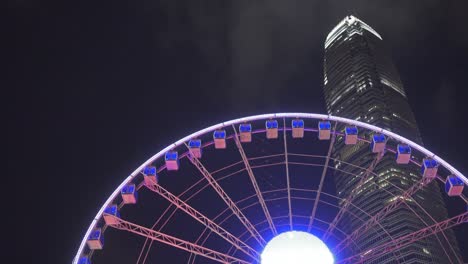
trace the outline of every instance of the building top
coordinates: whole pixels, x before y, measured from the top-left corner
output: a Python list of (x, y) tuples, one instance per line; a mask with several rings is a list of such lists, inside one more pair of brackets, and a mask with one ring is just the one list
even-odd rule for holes
[(366, 30), (382, 40), (382, 37), (371, 27), (361, 20), (351, 15), (350, 16), (346, 16), (338, 25), (334, 27), (330, 33), (328, 35), (325, 42), (325, 48), (327, 48), (338, 36), (344, 32), (351, 26), (356, 26), (359, 28)]

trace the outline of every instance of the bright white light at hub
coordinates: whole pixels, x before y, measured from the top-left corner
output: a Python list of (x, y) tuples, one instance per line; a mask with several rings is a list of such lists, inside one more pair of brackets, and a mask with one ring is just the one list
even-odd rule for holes
[(309, 233), (297, 231), (289, 231), (281, 234), (273, 238), (265, 247), (261, 255), (261, 264), (282, 264), (286, 263), (303, 264), (333, 264), (334, 260), (333, 256), (327, 246), (320, 239)]

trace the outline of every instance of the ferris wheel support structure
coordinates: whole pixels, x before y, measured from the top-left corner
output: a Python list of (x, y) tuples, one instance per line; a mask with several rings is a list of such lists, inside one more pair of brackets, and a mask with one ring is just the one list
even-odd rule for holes
[(190, 242), (165, 234), (148, 228), (146, 228), (111, 215), (106, 216), (114, 219), (115, 223), (108, 225), (117, 229), (124, 230), (152, 239), (195, 254), (200, 255), (213, 260), (223, 263), (232, 263), (249, 264), (249, 262), (212, 250)]
[(152, 191), (158, 194), (167, 200), (178, 208), (185, 212), (193, 218), (204, 225), (204, 226), (217, 234), (237, 248), (254, 259), (258, 261), (258, 253), (253, 249), (242, 241), (214, 222), (189, 205), (173, 194), (168, 191), (158, 184), (147, 184), (146, 187)]
[(188, 156), (193, 165), (194, 164), (197, 169), (202, 173), (213, 188), (218, 194), (226, 204), (234, 213), (245, 227), (259, 243), (263, 246), (267, 243), (264, 239), (249, 220), (237, 206), (234, 201), (233, 201), (219, 184), (213, 177), (209, 172), (197, 158), (192, 156)]
[(254, 174), (251, 167), (247, 157), (240, 141), (239, 138), (238, 134), (233, 124), (232, 126), (235, 134), (234, 139), (234, 140), (239, 151), (245, 166), (247, 172), (254, 188), (258, 198), (261, 206), (269, 225), (272, 232), (275, 236), (278, 234), (266, 204), (261, 191), (259, 187)]
[(408, 199), (419, 190), (423, 187), (427, 185), (431, 180), (427, 179), (423, 179), (416, 183), (410, 188), (403, 193), (400, 198), (393, 201), (386, 206), (380, 211), (372, 217), (365, 223), (355, 230), (337, 245), (334, 249), (336, 253), (340, 252), (349, 245), (349, 241), (353, 240), (361, 235), (367, 231), (378, 223), (383, 219), (390, 213), (396, 209), (401, 205), (405, 203), (405, 199)]
[(354, 199), (356, 195), (358, 189), (365, 183), (372, 173), (375, 167), (379, 161), (381, 157), (382, 153), (377, 153), (376, 156), (372, 162), (366, 170), (365, 174), (363, 175), (358, 183), (356, 188), (353, 188), (348, 197), (345, 199), (344, 204), (340, 209), (338, 213), (335, 217), (325, 233), (322, 238), (324, 241), (328, 239), (330, 234), (344, 215), (344, 214), (347, 210), (349, 208), (350, 204)]
[(310, 220), (307, 228), (308, 232), (310, 232), (314, 221), (318, 204), (326, 175), (328, 169), (328, 165), (330, 160), (334, 144), (336, 137), (336, 130), (337, 122), (335, 122), (335, 123), (332, 134), (333, 134), (332, 138), (331, 138), (327, 155), (321, 177), (318, 189), (314, 203)]

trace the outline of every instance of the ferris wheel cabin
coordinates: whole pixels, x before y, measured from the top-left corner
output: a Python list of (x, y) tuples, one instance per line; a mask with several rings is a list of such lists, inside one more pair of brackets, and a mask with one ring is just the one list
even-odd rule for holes
[(166, 169), (171, 171), (175, 171), (179, 169), (179, 165), (178, 152), (176, 151), (168, 151), (165, 155), (165, 159)]
[(358, 131), (357, 127), (352, 126), (350, 127), (345, 127), (345, 144), (348, 145), (353, 145), (357, 143), (358, 137)]
[(318, 138), (321, 140), (328, 140), (330, 139), (331, 129), (331, 123), (328, 121), (320, 121), (318, 124)]
[(464, 184), (462, 180), (456, 176), (455, 175), (451, 175), (446, 178), (445, 186), (445, 190), (448, 196), (460, 196), (462, 193), (464, 188)]
[(265, 124), (266, 128), (266, 135), (268, 139), (274, 139), (278, 138), (278, 121), (276, 120), (267, 120)]
[(292, 137), (295, 138), (303, 138), (304, 136), (304, 120), (300, 119), (296, 119), (292, 120)]
[(423, 159), (423, 163), (421, 167), (421, 172), (423, 176), (423, 178), (427, 179), (431, 179), (431, 180), (435, 178), (437, 174), (439, 164), (438, 164), (436, 160), (432, 159)]
[(200, 139), (193, 139), (188, 142), (188, 147), (191, 155), (196, 158), (201, 158), (202, 154), (201, 141)]
[(99, 250), (103, 249), (104, 243), (104, 237), (101, 228), (97, 228), (92, 231), (89, 236), (87, 242), (88, 247), (92, 250)]
[(379, 153), (384, 151), (385, 149), (386, 143), (386, 139), (384, 134), (374, 134), (372, 137), (371, 146), (372, 152), (375, 153)]
[(116, 218), (120, 217), (120, 214), (118, 210), (118, 206), (115, 204), (111, 204), (113, 205), (108, 206), (104, 211), (103, 217), (106, 224), (109, 225), (116, 224), (118, 223), (116, 219)]
[(411, 148), (409, 145), (403, 144), (399, 144), (397, 145), (396, 162), (399, 164), (408, 164), (410, 160), (411, 156)]
[(146, 166), (143, 171), (144, 177), (144, 181), (146, 185), (155, 184), (159, 183), (158, 182), (158, 178), (157, 174), (156, 167), (152, 166)]
[(239, 127), (240, 137), (240, 141), (243, 142), (251, 142), (252, 138), (252, 128), (251, 124), (240, 124)]
[(127, 184), (129, 185), (125, 185), (121, 190), (121, 196), (124, 203), (125, 204), (136, 204), (138, 195), (135, 184)]
[(217, 149), (225, 149), (226, 147), (226, 131), (224, 130), (217, 130), (215, 132), (214, 130), (213, 136), (216, 150)]

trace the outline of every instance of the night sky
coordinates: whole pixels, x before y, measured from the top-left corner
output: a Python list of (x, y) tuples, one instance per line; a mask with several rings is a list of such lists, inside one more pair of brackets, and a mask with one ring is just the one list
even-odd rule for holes
[(46, 1), (10, 0), (6, 26), (9, 48), (4, 48), (7, 78), (2, 90), (7, 107), (6, 116), (7, 174), (3, 175), (9, 187), (2, 216), (14, 225), (15, 263), (70, 263), (87, 227), (101, 205), (124, 178), (149, 157), (165, 146), (190, 133), (221, 121), (252, 114), (295, 111), (325, 113), (322, 91), (323, 77), (323, 44), (328, 33), (345, 15), (354, 14), (379, 32), (392, 54), (420, 128), (426, 147), (448, 161), (462, 172), (468, 175), (466, 125), (467, 118), (468, 30), (466, 19), (467, 1), (426, 0), (420, 1), (333, 1), (306, 0), (284, 1), (158, 1)]

